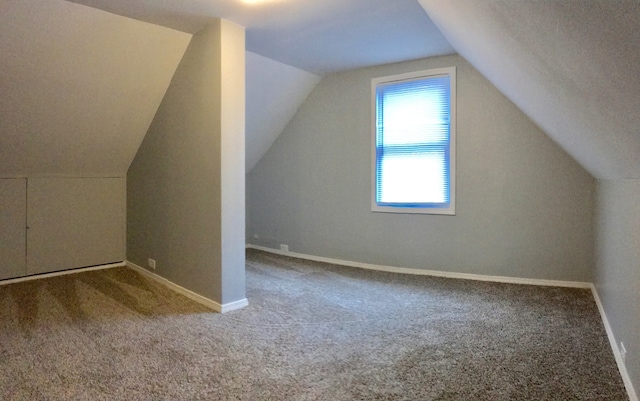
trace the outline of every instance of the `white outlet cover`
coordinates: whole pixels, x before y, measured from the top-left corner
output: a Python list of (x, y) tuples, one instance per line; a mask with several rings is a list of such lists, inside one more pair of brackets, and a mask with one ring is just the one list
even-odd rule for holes
[(281, 244), (280, 246), (280, 250), (284, 252), (289, 252), (289, 246), (285, 244)]
[(152, 268), (150, 269), (155, 269), (156, 267), (156, 261), (153, 259), (149, 258), (148, 261), (148, 267)]

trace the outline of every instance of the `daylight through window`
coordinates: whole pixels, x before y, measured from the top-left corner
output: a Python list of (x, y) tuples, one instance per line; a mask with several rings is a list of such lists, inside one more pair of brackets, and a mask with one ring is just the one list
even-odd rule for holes
[(454, 214), (455, 164), (455, 67), (375, 79), (372, 83), (374, 123), (373, 154), (373, 200), (372, 209), (376, 211), (412, 213)]

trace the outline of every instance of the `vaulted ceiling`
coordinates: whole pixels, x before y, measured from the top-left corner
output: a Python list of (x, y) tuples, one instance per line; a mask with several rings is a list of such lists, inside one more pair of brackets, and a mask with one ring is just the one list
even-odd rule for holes
[(0, 176), (67, 175), (124, 175), (145, 135), (191, 36), (214, 18), (226, 18), (247, 27), (247, 75), (246, 168), (249, 172), (271, 145), (323, 74), (338, 70), (454, 52), (415, 0), (329, 0), (271, 0), (261, 4), (246, 0), (80, 0), (76, 3), (60, 0), (0, 0), (0, 155)]
[(125, 174), (151, 122), (190, 39), (190, 35), (59, 0), (0, 0), (0, 176), (66, 175), (85, 176), (89, 175), (120, 176)]
[(187, 0), (75, 0), (79, 5), (62, 0), (0, 0), (0, 154), (0, 175), (59, 174), (124, 174), (150, 123), (191, 36), (213, 18), (225, 18), (247, 27), (247, 170), (251, 169), (272, 143), (321, 76), (335, 71), (459, 52), (594, 176), (601, 178), (640, 178), (640, 3), (636, 0), (551, 0), (545, 1), (465, 0)]
[(455, 49), (594, 176), (600, 178), (640, 178), (640, 3), (636, 0), (560, 0), (536, 1), (418, 0)]
[(446, 54), (451, 54), (455, 52), (434, 25), (416, 0), (79, 0), (73, 1), (117, 14), (191, 33), (195, 33), (213, 18), (224, 18), (247, 27), (246, 50), (315, 74), (323, 75), (335, 71)]

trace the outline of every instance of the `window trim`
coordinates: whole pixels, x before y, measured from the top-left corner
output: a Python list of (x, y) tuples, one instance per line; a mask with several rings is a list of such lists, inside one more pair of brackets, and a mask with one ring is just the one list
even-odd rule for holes
[[(456, 110), (456, 66), (451, 67), (437, 68), (383, 77), (375, 78), (371, 79), (371, 208), (372, 212), (399, 213), (445, 215), (455, 215), (456, 193), (456, 121), (457, 117)], [(377, 86), (397, 82), (399, 82), (433, 77), (447, 75), (450, 77), (450, 131), (449, 146), (450, 200), (448, 207), (406, 207), (384, 206), (378, 205), (376, 201), (376, 193), (377, 185), (376, 178), (377, 160), (376, 143), (377, 129), (376, 125), (377, 107)]]

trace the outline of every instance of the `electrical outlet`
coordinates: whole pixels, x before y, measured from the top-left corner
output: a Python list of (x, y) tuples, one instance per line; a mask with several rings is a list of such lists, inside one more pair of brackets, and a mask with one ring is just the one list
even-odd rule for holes
[(280, 250), (284, 252), (289, 252), (289, 246), (285, 244), (280, 244)]
[(627, 352), (623, 342), (620, 342), (620, 348), (619, 350), (621, 358), (623, 363), (625, 363), (626, 355)]
[(253, 234), (253, 238), (255, 239), (259, 239), (260, 238), (258, 234)]
[(149, 258), (148, 261), (148, 267), (154, 270), (155, 270), (156, 266), (156, 261), (153, 259)]

